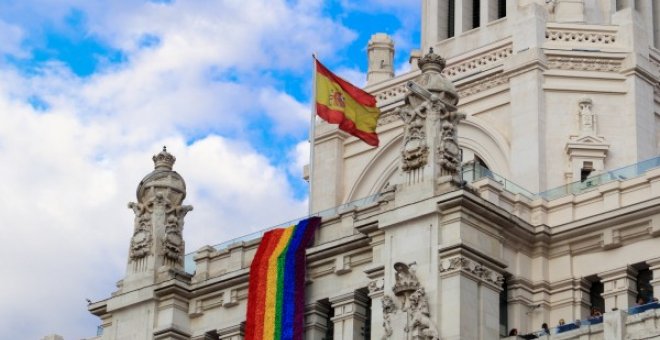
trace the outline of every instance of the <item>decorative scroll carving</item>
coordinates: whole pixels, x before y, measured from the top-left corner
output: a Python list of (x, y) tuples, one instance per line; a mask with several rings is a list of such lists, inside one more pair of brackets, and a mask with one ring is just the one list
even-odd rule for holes
[(381, 277), (380, 279), (377, 279), (370, 282), (369, 283), (367, 287), (370, 295), (380, 292), (384, 291), (384, 281)]
[(442, 273), (449, 273), (458, 271), (462, 271), (473, 275), (485, 282), (493, 284), (499, 287), (504, 281), (504, 277), (498, 273), (491, 270), (479, 263), (463, 256), (458, 256), (447, 259), (441, 260), (439, 271)]
[[(410, 266), (400, 262), (394, 263), (395, 275), (395, 283), (392, 290), (398, 299), (396, 300), (388, 295), (384, 295), (382, 300), (383, 310), (383, 321), (384, 333), (382, 340), (403, 335), (402, 331), (409, 334), (405, 337), (409, 339), (430, 340), (435, 340), (439, 339), (439, 333), (437, 327), (431, 318), (429, 304), (424, 289), (419, 282), (415, 273), (414, 267), (414, 263)], [(397, 300), (401, 307), (397, 307)], [(406, 314), (399, 314), (401, 312)]]

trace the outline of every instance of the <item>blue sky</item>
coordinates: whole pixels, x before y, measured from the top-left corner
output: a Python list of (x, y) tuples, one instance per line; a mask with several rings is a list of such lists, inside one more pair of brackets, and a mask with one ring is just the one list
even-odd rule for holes
[(0, 250), (1, 257), (15, 260), (0, 269), (2, 278), (12, 277), (11, 286), (0, 294), (0, 325), (5, 339), (35, 339), (57, 332), (68, 340), (92, 336), (99, 321), (86, 311), (85, 297), (97, 300), (107, 297), (123, 274), (132, 226), (132, 214), (125, 207), (141, 178), (152, 169), (151, 158), (165, 143), (178, 160), (175, 167), (188, 183), (187, 203), (196, 206), (186, 221), (187, 252), (305, 215), (307, 203), (307, 185), (301, 178), (301, 167), (307, 163), (311, 86), (311, 54), (315, 51), (328, 67), (358, 85), (364, 85), (366, 70), (366, 45), (372, 33), (384, 32), (394, 35), (397, 46), (395, 67), (405, 72), (410, 50), (419, 46), (419, 1), (370, 0), (352, 3), (345, 0), (323, 1), (307, 0), (191, 1), (0, 0), (0, 133), (0, 178), (4, 179), (1, 209), (3, 238), (11, 243)]

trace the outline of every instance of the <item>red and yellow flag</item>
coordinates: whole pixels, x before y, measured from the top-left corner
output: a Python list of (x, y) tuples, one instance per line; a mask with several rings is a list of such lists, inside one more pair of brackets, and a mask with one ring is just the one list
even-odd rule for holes
[(376, 105), (376, 101), (375, 97), (351, 84), (343, 79), (332, 73), (316, 59), (316, 110), (318, 115), (329, 123), (339, 124), (339, 128), (373, 146), (378, 146), (379, 142), (376, 130), (377, 123), (380, 112)]

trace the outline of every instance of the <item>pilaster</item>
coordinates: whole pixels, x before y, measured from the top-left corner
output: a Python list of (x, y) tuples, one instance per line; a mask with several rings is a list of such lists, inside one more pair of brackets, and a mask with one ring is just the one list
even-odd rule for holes
[(325, 339), (328, 328), (332, 328), (333, 326), (328, 324), (328, 316), (331, 311), (331, 307), (326, 304), (328, 303), (322, 303), (317, 301), (307, 305), (305, 313), (305, 340), (321, 340)]
[(650, 282), (653, 287), (654, 296), (656, 296), (660, 295), (660, 258), (656, 258), (651, 260), (649, 260), (645, 262), (649, 265), (649, 269), (652, 273), (652, 277), (654, 278)]
[(348, 134), (342, 131), (335, 125), (319, 122), (316, 127), (314, 143), (314, 152), (311, 178), (310, 211), (316, 212), (335, 207), (341, 204), (343, 194), (344, 150), (344, 141), (348, 138)]
[(498, 272), (502, 269), (497, 265), (465, 251), (453, 251), (440, 254), (441, 260), (439, 270), (440, 274), (441, 310), (441, 322), (440, 331), (442, 339), (494, 339), (499, 338), (499, 297), (504, 277)]
[(367, 309), (370, 308), (368, 295), (360, 291), (352, 292), (329, 298), (331, 305), (334, 310), (334, 317), (331, 319), (334, 325), (334, 340), (347, 340), (360, 339), (364, 338), (365, 323), (367, 318)]
[(602, 295), (605, 302), (605, 308), (607, 312), (615, 309), (626, 310), (631, 307), (634, 306), (637, 293), (636, 288), (636, 279), (637, 271), (631, 267), (625, 267), (598, 274), (604, 287), (604, 291)]

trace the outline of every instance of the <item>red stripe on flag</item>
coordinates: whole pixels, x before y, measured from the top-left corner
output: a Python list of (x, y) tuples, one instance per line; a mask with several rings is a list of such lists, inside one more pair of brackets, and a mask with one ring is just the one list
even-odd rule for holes
[(317, 103), (316, 108), (317, 114), (323, 119), (330, 123), (339, 124), (340, 129), (362, 140), (368, 144), (377, 147), (379, 144), (379, 140), (377, 134), (374, 132), (370, 133), (358, 129), (354, 122), (346, 118), (343, 112), (329, 109), (327, 106)]
[(330, 71), (317, 60), (316, 61), (316, 68), (318, 73), (322, 74), (332, 81), (338, 83), (341, 88), (357, 102), (362, 105), (376, 107), (376, 101), (375, 97), (359, 88), (353, 85)]

